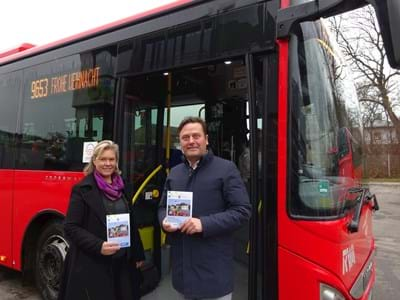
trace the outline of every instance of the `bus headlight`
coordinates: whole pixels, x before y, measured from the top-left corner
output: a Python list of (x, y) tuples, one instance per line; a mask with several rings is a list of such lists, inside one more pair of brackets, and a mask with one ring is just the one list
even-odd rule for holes
[(345, 298), (339, 291), (332, 287), (328, 285), (320, 283), (320, 300), (345, 300)]

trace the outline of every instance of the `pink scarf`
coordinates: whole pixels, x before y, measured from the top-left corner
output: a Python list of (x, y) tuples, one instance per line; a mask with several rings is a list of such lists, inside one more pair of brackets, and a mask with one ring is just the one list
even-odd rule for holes
[(97, 170), (95, 170), (94, 173), (94, 177), (99, 188), (105, 195), (107, 198), (113, 201), (118, 200), (122, 195), (122, 191), (124, 187), (124, 184), (122, 179), (120, 175), (116, 174), (112, 176), (112, 182), (111, 184), (107, 183)]

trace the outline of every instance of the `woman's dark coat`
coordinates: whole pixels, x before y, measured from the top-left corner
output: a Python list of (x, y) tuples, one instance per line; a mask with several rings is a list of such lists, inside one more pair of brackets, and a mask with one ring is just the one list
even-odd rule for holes
[(238, 171), (233, 162), (214, 156), (210, 150), (202, 159), (195, 170), (191, 169), (187, 162), (178, 165), (172, 168), (166, 181), (159, 209), (159, 221), (162, 222), (166, 215), (166, 199), (168, 190), (177, 191), (193, 191), (193, 203), (192, 216), (201, 220), (203, 230), (201, 234), (188, 235), (177, 232), (166, 234), (171, 247), (172, 283), (174, 288), (182, 294), (190, 298), (217, 298), (233, 292), (234, 257), (233, 259), (233, 232), (240, 227), (251, 217), (251, 207), (246, 189)]
[[(106, 233), (106, 213), (102, 198), (102, 193), (98, 188), (93, 175), (88, 175), (79, 183), (73, 187), (71, 195), (69, 207), (65, 222), (65, 233), (70, 245), (66, 258), (58, 300), (99, 300), (103, 299), (112, 300), (120, 300), (115, 298), (113, 286), (112, 270), (111, 266), (112, 256), (105, 256), (101, 254), (102, 243), (107, 240)], [(144, 260), (144, 253), (142, 243), (137, 229), (131, 217), (131, 246), (128, 251), (127, 262), (131, 267), (132, 285), (135, 290), (135, 294), (139, 295), (139, 282), (140, 274), (135, 265), (136, 262)]]

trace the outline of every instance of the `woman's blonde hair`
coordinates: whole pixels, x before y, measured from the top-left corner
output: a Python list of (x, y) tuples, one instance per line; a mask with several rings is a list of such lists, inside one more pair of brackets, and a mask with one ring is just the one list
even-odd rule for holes
[(121, 174), (121, 170), (120, 172), (118, 165), (119, 157), (119, 148), (117, 144), (110, 140), (103, 140), (98, 143), (95, 147), (93, 151), (93, 154), (91, 158), (89, 163), (84, 167), (83, 172), (84, 172), (86, 176), (94, 172), (95, 168), (94, 161), (100, 156), (107, 150), (113, 150), (115, 154), (116, 158), (116, 163), (115, 174)]

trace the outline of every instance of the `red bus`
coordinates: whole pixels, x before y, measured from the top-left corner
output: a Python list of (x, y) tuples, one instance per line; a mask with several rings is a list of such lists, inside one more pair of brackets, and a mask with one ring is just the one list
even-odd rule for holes
[[(180, 152), (176, 132), (177, 125), (184, 116), (197, 115), (204, 117), (209, 127), (209, 143), (215, 153), (240, 165), (253, 205), (253, 215), (250, 223), (235, 234), (236, 283), (233, 299), (371, 299), (375, 276), (374, 256), (375, 246), (372, 231), (372, 213), (377, 207), (376, 199), (360, 185), (361, 165), (349, 151), (350, 135), (341, 133), (345, 127), (353, 138), (360, 129), (356, 93), (345, 67), (338, 58), (337, 51), (321, 18), (361, 7), (369, 1), (233, 0), (199, 1), (182, 0), (166, 6), (44, 46), (26, 47), (0, 54), (0, 256), (0, 265), (21, 271), (28, 278), (34, 278), (43, 299), (55, 299), (68, 243), (64, 237), (62, 223), (68, 204), (71, 186), (80, 180), (89, 143), (111, 138), (121, 146), (120, 164), (128, 191), (134, 202), (134, 213), (139, 224), (147, 255), (144, 273), (143, 294), (159, 285), (155, 292), (169, 285), (158, 284), (169, 279), (169, 246), (164, 243), (156, 215), (160, 191), (169, 168), (180, 162)], [(389, 60), (393, 66), (400, 66), (398, 25), (400, 7), (396, 0), (385, 0), (376, 4)]]

